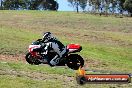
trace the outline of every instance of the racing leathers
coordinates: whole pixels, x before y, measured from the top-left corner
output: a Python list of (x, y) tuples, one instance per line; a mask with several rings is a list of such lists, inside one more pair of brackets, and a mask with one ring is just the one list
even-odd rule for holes
[(54, 66), (58, 64), (60, 61), (62, 57), (66, 52), (66, 47), (59, 41), (55, 38), (50, 39), (48, 42), (44, 42), (45, 48), (44, 46), (45, 53), (46, 53), (51, 50), (52, 50), (57, 53), (54, 58), (50, 60), (49, 64), (51, 65), (49, 66)]

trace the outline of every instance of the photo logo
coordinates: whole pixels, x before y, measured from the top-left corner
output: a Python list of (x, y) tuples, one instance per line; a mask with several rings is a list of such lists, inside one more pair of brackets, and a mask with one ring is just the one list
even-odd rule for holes
[(79, 68), (76, 78), (78, 84), (92, 83), (96, 83), (97, 85), (97, 83), (101, 84), (106, 83), (130, 83), (131, 81), (131, 76), (128, 74), (86, 74), (85, 70), (83, 69), (81, 69)]

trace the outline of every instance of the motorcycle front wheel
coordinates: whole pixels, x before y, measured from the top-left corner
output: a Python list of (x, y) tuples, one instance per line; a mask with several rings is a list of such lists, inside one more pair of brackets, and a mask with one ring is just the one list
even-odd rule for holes
[(33, 57), (32, 57), (31, 53), (27, 53), (25, 57), (26, 61), (30, 64), (34, 65), (38, 65), (42, 63), (41, 62)]

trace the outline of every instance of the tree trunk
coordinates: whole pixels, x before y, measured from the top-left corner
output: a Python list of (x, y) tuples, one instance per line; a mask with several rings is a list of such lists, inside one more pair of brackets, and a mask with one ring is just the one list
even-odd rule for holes
[(79, 3), (77, 1), (76, 6), (77, 13), (79, 13)]
[(1, 2), (0, 6), (0, 10), (2, 10), (2, 0), (1, 0), (0, 4)]

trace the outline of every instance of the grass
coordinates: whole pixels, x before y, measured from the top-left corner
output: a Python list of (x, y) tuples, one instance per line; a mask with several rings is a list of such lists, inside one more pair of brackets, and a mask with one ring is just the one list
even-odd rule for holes
[(58, 68), (54, 67), (52, 68), (46, 65), (46, 66), (41, 65), (43, 66), (34, 65), (24, 64), (20, 62), (15, 63), (17, 62), (8, 62), (6, 63), (0, 63), (0, 69), (4, 70), (8, 69), (6, 70), (10, 69), (18, 71), (24, 71), (37, 72), (44, 73), (49, 74), (47, 73), (52, 74), (64, 75), (69, 76), (74, 76), (74, 71), (70, 69), (62, 68)]
[(32, 33), (24, 31), (25, 30), (11, 28), (5, 27), (1, 27), (0, 32), (1, 30), (0, 34), (1, 40), (1, 47), (0, 47), (2, 51), (0, 51), (0, 53), (7, 54), (17, 54), (24, 53), (29, 43), (30, 45), (30, 41), (31, 42), (33, 38), (38, 38), (36, 36), (38, 35), (35, 35)]
[(100, 85), (92, 84), (84, 85), (82, 86), (77, 84), (75, 78), (75, 73), (74, 71), (70, 69), (59, 68), (53, 67), (55, 68), (51, 68), (48, 66), (42, 66), (44, 65), (37, 66), (26, 64), (24, 64), (20, 62), (16, 63), (17, 62), (13, 62), (7, 61), (9, 62), (1, 62), (0, 65), (0, 87), (3, 88), (54, 88), (61, 88), (65, 87), (72, 88), (96, 88), (98, 85), (98, 88), (106, 88), (115, 87), (119, 87), (124, 88), (122, 87), (131, 88), (131, 84), (121, 84), (123, 85), (117, 84), (98, 84)]
[(52, 87), (57, 88), (61, 88), (62, 87), (61, 84), (59, 84), (49, 85), (56, 82), (61, 83), (60, 81), (56, 80), (47, 80), (43, 81), (35, 80), (30, 79), (21, 77), (9, 76), (0, 76), (0, 87), (5, 88), (39, 88), (37, 87), (42, 88), (54, 88)]
[[(15, 55), (24, 54), (27, 50), (28, 46), (32, 41), (42, 37), (42, 33), (48, 31), (52, 32), (60, 40), (66, 45), (70, 43), (78, 43), (82, 45), (83, 49), (80, 54), (86, 60), (85, 64), (88, 64), (88, 69), (106, 70), (107, 72), (108, 70), (128, 73), (132, 73), (132, 35), (132, 28), (131, 23), (132, 25), (132, 19), (126, 17), (122, 18), (108, 17), (104, 17), (96, 16), (88, 14), (81, 14), (83, 13), (78, 14), (73, 12), (60, 12), (38, 11), (8, 11), (4, 10), (6, 11), (0, 11), (0, 54), (5, 55)], [(63, 68), (51, 68), (48, 66), (33, 66), (21, 63), (22, 62), (18, 63), (11, 62), (7, 64), (0, 64), (0, 69), (14, 69), (19, 71), (40, 72), (40, 73), (47, 72), (46, 74), (56, 74), (61, 75), (65, 74), (67, 76), (74, 76), (74, 72), (70, 70)], [(16, 77), (12, 78), (12, 76), (4, 76), (5, 79), (9, 78), (19, 80), (19, 79), (24, 82), (27, 78)], [(56, 82), (60, 83), (56, 86), (60, 87), (61, 83), (59, 80)], [(32, 82), (34, 82), (38, 83), (38, 85), (42, 85), (40, 81), (40, 84), (36, 80)], [(32, 84), (21, 84), (28, 88), (28, 86), (26, 85), (30, 85)], [(105, 86), (104, 88), (110, 87), (110, 85), (102, 85)], [(31, 79), (27, 80), (31, 82)], [(52, 83), (55, 83), (54, 79)], [(37, 84), (34, 84), (35, 88)], [(76, 84), (72, 86), (76, 87)], [(118, 87), (120, 86), (116, 85), (114, 86)], [(129, 88), (130, 84), (129, 86), (124, 85)], [(86, 87), (88, 86), (83, 86)]]

